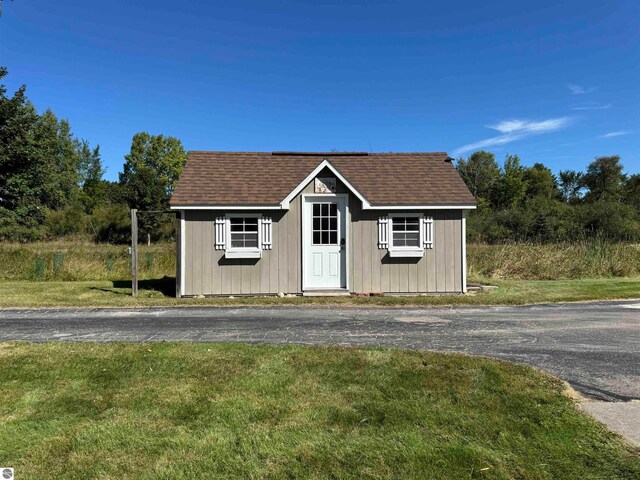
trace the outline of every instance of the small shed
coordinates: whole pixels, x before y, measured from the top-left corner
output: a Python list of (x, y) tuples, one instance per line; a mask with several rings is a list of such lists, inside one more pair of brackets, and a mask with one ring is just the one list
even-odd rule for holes
[(192, 151), (171, 200), (171, 208), (178, 211), (178, 232), (177, 293), (181, 296), (383, 293), (388, 294), (466, 293), (466, 262), (465, 213), (476, 206), (475, 200), (446, 153), (228, 152)]

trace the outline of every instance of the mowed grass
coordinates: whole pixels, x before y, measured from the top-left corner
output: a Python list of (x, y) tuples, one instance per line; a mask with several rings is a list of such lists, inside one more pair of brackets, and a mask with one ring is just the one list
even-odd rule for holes
[(100, 306), (105, 307), (166, 306), (176, 305), (185, 306), (205, 305), (218, 306), (258, 305), (271, 306), (317, 305), (364, 306), (426, 306), (459, 305), (510, 305), (553, 302), (640, 298), (640, 278), (623, 278), (540, 281), (526, 280), (481, 280), (498, 286), (498, 288), (471, 295), (338, 297), (248, 297), (174, 298), (175, 281), (172, 277), (155, 281), (148, 280), (140, 283), (141, 287), (138, 298), (131, 297), (130, 281), (43, 282), (15, 281), (0, 282), (0, 307)]
[(355, 349), (291, 346), (253, 346), (238, 344), (41, 344), (0, 343), (0, 464), (16, 468), (16, 479), (59, 478), (72, 479), (287, 478), (552, 479), (640, 479), (640, 452), (577, 410), (559, 380), (527, 367), (477, 357), (380, 349)]

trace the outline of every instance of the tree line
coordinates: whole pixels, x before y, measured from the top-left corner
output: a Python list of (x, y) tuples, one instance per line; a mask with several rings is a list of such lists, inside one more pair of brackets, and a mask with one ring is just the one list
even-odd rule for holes
[[(24, 85), (10, 97), (2, 80), (8, 72), (0, 67), (0, 240), (29, 241), (74, 236), (89, 237), (98, 242), (127, 243), (130, 235), (130, 208), (159, 211), (167, 210), (169, 200), (186, 160), (186, 152), (178, 138), (141, 132), (135, 134), (117, 182), (105, 180), (100, 148), (74, 136), (68, 121), (60, 119), (50, 110), (39, 113), (26, 96)], [(517, 155), (507, 155), (500, 166), (492, 152), (479, 151), (456, 161), (458, 170), (478, 202), (478, 208), (468, 215), (468, 232), (470, 241), (485, 242), (526, 241), (548, 242), (581, 240), (597, 237), (615, 241), (637, 241), (640, 237), (640, 175), (626, 175), (618, 156), (598, 157), (583, 172), (566, 170), (556, 175), (540, 162), (525, 168)], [(164, 239), (174, 236), (172, 217), (140, 214), (141, 238)]]
[(518, 155), (506, 155), (503, 164), (499, 166), (494, 154), (486, 151), (478, 151), (465, 158), (457, 159), (458, 171), (478, 202), (478, 208), (468, 215), (468, 228), (469, 240), (480, 242), (531, 241), (543, 242), (574, 241), (596, 238), (614, 241), (637, 241), (640, 237), (640, 174), (625, 175), (619, 156), (605, 156), (597, 158), (587, 166), (586, 171), (562, 170), (556, 177), (548, 167), (539, 162), (529, 167), (522, 166)]
[[(88, 141), (74, 137), (68, 121), (60, 119), (49, 109), (40, 114), (26, 96), (26, 86), (21, 86), (11, 97), (7, 93), (7, 88), (1, 81), (7, 74), (6, 68), (0, 67), (0, 240), (30, 241), (76, 235), (90, 236), (96, 241), (118, 243), (128, 241), (130, 230), (129, 209), (152, 210), (166, 210), (174, 187), (186, 161), (186, 153), (180, 140), (170, 136), (154, 135), (144, 132), (135, 134), (118, 181), (113, 182), (103, 179), (105, 172), (98, 146), (92, 147)], [(157, 239), (173, 236), (172, 219), (142, 214), (140, 220), (141, 233)]]

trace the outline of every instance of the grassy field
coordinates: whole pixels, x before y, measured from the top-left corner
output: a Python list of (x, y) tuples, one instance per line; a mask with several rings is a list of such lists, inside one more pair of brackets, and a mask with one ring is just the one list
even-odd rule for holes
[(291, 346), (258, 346), (218, 344), (40, 344), (6, 343), (0, 346), (0, 464), (14, 466), (17, 479), (59, 478), (72, 479), (113, 478), (134, 479), (219, 478), (327, 478), (514, 479), (640, 479), (640, 452), (577, 410), (560, 381), (527, 367), (475, 357), (378, 349), (350, 349)]
[(497, 279), (548, 280), (620, 277), (640, 277), (640, 244), (616, 243), (594, 240), (586, 242), (547, 244), (517, 243), (502, 245), (468, 245), (468, 274), (473, 277)]
[(189, 305), (203, 304), (216, 305), (265, 304), (281, 305), (298, 304), (395, 305), (448, 305), (513, 304), (606, 299), (640, 298), (640, 245), (596, 242), (548, 245), (521, 244), (505, 245), (468, 245), (469, 280), (498, 285), (498, 290), (471, 296), (341, 298), (254, 298), (174, 299), (175, 243), (162, 243), (149, 246), (141, 245), (139, 257), (141, 286), (140, 298), (130, 298), (130, 259), (127, 247), (77, 241), (39, 242), (30, 244), (0, 243), (0, 307), (21, 306), (102, 306)]
[(386, 306), (486, 305), (511, 305), (535, 303), (640, 298), (640, 278), (589, 279), (548, 281), (513, 280), (489, 280), (500, 288), (472, 295), (414, 296), (334, 297), (238, 297), (188, 298), (178, 299), (172, 296), (175, 291), (175, 279), (167, 278), (160, 280), (146, 280), (140, 282), (139, 298), (130, 297), (130, 281), (39, 282), (19, 281), (0, 281), (0, 307), (95, 306), (106, 307), (192, 305), (230, 306), (249, 305), (271, 305), (275, 306), (298, 305)]
[[(640, 277), (640, 245), (592, 241), (570, 244), (551, 244), (467, 245), (469, 277), (492, 279), (555, 280), (587, 278)], [(26, 244), (0, 243), (0, 280), (60, 280), (67, 281), (90, 280), (115, 280), (130, 277), (130, 258), (127, 245), (96, 244), (80, 240), (66, 241), (40, 242)], [(161, 243), (149, 246), (140, 245), (139, 262), (141, 278), (152, 279), (175, 275), (175, 243)]]

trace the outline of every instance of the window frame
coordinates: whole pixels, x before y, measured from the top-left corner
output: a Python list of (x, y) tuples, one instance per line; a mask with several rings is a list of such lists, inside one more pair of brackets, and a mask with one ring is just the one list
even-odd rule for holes
[[(424, 215), (420, 212), (411, 212), (401, 213), (390, 213), (388, 216), (388, 251), (390, 257), (423, 257), (425, 252), (424, 239)], [(418, 246), (398, 246), (394, 245), (394, 229), (393, 231), (394, 218), (418, 218)]]
[[(225, 214), (225, 257), (233, 259), (236, 258), (261, 258), (262, 254), (262, 214), (250, 213)], [(249, 218), (253, 219), (257, 219), (257, 247), (232, 247), (231, 218), (240, 218), (245, 219)]]

